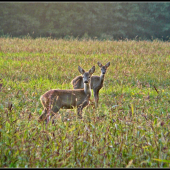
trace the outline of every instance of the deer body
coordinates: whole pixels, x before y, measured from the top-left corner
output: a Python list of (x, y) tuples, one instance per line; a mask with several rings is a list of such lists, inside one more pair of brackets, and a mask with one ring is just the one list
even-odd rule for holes
[(65, 109), (72, 109), (75, 107), (77, 107), (77, 113), (80, 118), (83, 108), (87, 106), (89, 103), (89, 101), (91, 94), (90, 84), (91, 76), (94, 72), (95, 71), (95, 67), (94, 66), (88, 71), (90, 72), (86, 72), (79, 66), (78, 68), (80, 73), (83, 75), (83, 81), (84, 85), (83, 89), (65, 90), (54, 89), (50, 90), (43, 94), (40, 98), (42, 104), (44, 108), (42, 115), (39, 118), (39, 120), (45, 119), (48, 120), (45, 118), (49, 116), (47, 115), (50, 111), (54, 112), (52, 115), (52, 116), (60, 110), (60, 108)]
[[(99, 76), (92, 76), (91, 79), (90, 88), (93, 89), (95, 101), (95, 105), (97, 109), (98, 106), (99, 96), (99, 90), (103, 87), (104, 77), (107, 69), (110, 65), (110, 62), (109, 62), (104, 66), (99, 62), (98, 61), (98, 65), (101, 69), (101, 75)], [(82, 76), (78, 76), (74, 78), (71, 83), (72, 84), (74, 89), (80, 89), (84, 88), (83, 79), (83, 77)]]

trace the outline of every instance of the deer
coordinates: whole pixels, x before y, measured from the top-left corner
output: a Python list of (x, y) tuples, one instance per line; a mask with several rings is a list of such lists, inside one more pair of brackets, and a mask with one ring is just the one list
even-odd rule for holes
[(78, 118), (82, 119), (82, 112), (83, 108), (90, 104), (89, 103), (91, 95), (91, 89), (90, 87), (91, 77), (95, 70), (95, 66), (93, 66), (90, 70), (86, 72), (84, 69), (79, 66), (78, 65), (78, 70), (82, 75), (82, 82), (84, 85), (83, 89), (70, 89), (66, 90), (58, 89), (53, 89), (46, 92), (40, 97), (41, 104), (43, 105), (43, 109), (44, 108), (42, 113), (38, 120), (40, 122), (44, 120), (48, 123), (50, 118), (50, 113), (52, 113), (51, 115), (51, 119), (56, 113), (57, 116), (57, 112), (61, 109), (72, 109), (75, 107), (77, 107), (77, 112)]
[[(110, 62), (109, 61), (106, 65), (102, 65), (100, 62), (97, 62), (98, 66), (101, 68), (101, 72), (100, 76), (95, 76), (95, 75), (91, 77), (91, 82), (90, 86), (92, 90), (93, 89), (95, 101), (95, 105), (96, 109), (98, 107), (99, 95), (99, 91), (103, 86), (104, 79), (106, 72), (107, 68), (110, 66)], [(76, 77), (71, 81), (71, 83), (74, 89), (80, 89), (84, 88), (83, 79), (83, 78), (81, 75)]]

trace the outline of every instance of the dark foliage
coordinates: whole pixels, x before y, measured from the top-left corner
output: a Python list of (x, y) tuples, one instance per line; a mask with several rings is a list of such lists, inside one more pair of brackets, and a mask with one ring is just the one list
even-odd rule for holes
[(170, 3), (166, 2), (160, 3), (154, 2), (121, 2), (100, 2), (97, 3), (93, 2), (49, 2), (51, 3), (43, 2), (11, 2), (6, 3), (4, 2), (0, 4), (0, 36), (8, 36), (19, 37), (29, 35), (34, 38), (41, 36), (42, 37), (67, 38), (68, 36), (75, 37), (88, 37), (92, 38), (96, 37), (100, 39), (127, 39), (152, 39), (159, 38), (157, 39), (167, 40), (169, 39), (170, 27), (169, 21), (170, 17)]

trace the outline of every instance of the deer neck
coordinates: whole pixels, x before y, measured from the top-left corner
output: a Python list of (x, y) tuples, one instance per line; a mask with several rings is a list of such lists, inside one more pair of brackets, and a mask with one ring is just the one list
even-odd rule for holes
[(89, 95), (90, 98), (91, 95), (91, 89), (89, 84), (91, 83), (84, 83), (84, 90), (85, 94)]
[(100, 80), (101, 84), (102, 84), (104, 80), (104, 76), (106, 75), (102, 74), (100, 76)]

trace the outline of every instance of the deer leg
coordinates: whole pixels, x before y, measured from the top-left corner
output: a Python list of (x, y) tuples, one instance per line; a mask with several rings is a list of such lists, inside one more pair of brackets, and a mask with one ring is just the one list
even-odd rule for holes
[[(39, 121), (44, 121), (45, 119), (46, 123), (49, 122), (50, 114), (51, 112), (51, 119), (55, 114), (56, 113), (59, 111), (60, 107), (54, 106), (51, 108), (53, 109), (45, 108), (44, 109), (41, 116), (40, 116), (38, 121), (41, 122)], [(52, 113), (51, 111), (52, 109)]]
[(45, 120), (46, 118), (46, 117), (48, 110), (49, 109), (45, 108), (44, 109), (41, 115), (38, 119), (39, 122)]
[[(61, 106), (61, 104), (60, 99), (59, 101), (57, 97), (57, 100), (55, 97), (50, 104), (49, 107), (50, 107), (50, 111), (48, 113), (46, 117), (47, 117), (47, 121), (48, 123), (50, 119), (55, 115), (56, 115), (56, 113), (60, 110)], [(51, 118), (50, 116), (51, 114)]]
[(80, 106), (78, 107), (77, 108), (77, 112), (78, 118), (82, 119), (80, 118), (82, 118), (81, 111), (81, 106)]
[(58, 114), (57, 113), (60, 109), (60, 107), (58, 106), (53, 106), (52, 111), (53, 113), (51, 115), (51, 119), (54, 115)]
[(94, 91), (95, 104), (96, 109), (98, 107), (99, 95), (99, 90), (94, 89), (93, 91)]
[(82, 118), (82, 112), (83, 108), (87, 106), (89, 103), (88, 99), (87, 101), (86, 99), (77, 109), (77, 113), (79, 118)]

